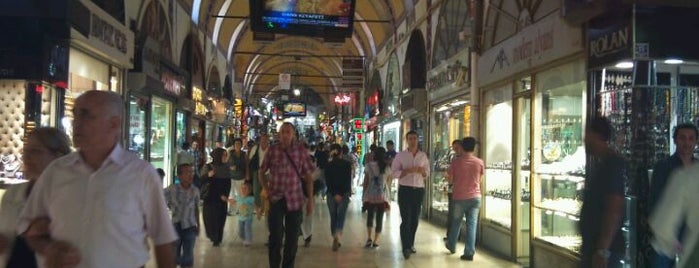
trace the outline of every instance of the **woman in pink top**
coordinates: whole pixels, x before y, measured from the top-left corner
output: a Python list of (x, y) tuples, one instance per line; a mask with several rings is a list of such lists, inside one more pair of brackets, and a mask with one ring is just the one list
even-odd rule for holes
[(448, 169), (448, 180), (453, 186), (453, 197), (454, 209), (451, 215), (451, 222), (447, 240), (445, 245), (452, 255), (455, 251), (456, 243), (460, 234), (460, 229), (462, 218), (466, 216), (466, 243), (463, 254), (460, 259), (472, 261), (475, 253), (475, 239), (480, 205), (481, 201), (480, 185), (484, 170), (484, 164), (482, 160), (474, 156), (476, 142), (475, 138), (466, 137), (461, 144), (456, 143), (455, 150), (457, 155), (452, 161)]

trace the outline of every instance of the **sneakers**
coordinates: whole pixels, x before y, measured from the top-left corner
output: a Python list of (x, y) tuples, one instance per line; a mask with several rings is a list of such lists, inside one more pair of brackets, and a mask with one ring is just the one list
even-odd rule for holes
[(445, 242), (444, 245), (446, 249), (451, 253), (449, 254), (453, 254), (455, 253), (455, 249), (450, 248), (448, 244), (448, 243)]
[(332, 249), (333, 251), (337, 251), (341, 246), (341, 245), (337, 239), (334, 239), (333, 242)]
[(308, 235), (310, 236), (304, 239), (304, 247), (306, 247), (306, 248), (310, 246), (310, 243), (312, 239), (312, 235)]
[(473, 257), (475, 256), (472, 255), (464, 255), (460, 256), (461, 261), (462, 260), (469, 261), (473, 261)]

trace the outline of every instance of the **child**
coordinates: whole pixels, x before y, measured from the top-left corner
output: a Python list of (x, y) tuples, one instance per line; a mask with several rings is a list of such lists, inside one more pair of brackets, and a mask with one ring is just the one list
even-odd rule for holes
[(200, 198), (200, 193), (198, 188), (192, 185), (194, 177), (194, 170), (192, 164), (182, 164), (177, 167), (177, 175), (180, 180), (180, 184), (174, 184), (165, 189), (165, 196), (168, 207), (171, 209), (173, 223), (180, 239), (175, 243), (176, 263), (183, 268), (188, 267), (193, 267), (194, 257), (193, 253), (195, 240), (199, 233), (200, 227), (198, 202)]
[(252, 226), (254, 203), (254, 198), (251, 194), (251, 186), (250, 182), (246, 181), (241, 185), (241, 195), (235, 197), (235, 199), (229, 199), (229, 204), (237, 204), (238, 214), (238, 233), (239, 237), (243, 240), (243, 245), (247, 247), (251, 245), (252, 241)]

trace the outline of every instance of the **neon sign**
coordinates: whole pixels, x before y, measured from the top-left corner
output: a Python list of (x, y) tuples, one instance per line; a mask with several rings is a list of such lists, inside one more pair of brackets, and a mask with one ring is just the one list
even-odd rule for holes
[(334, 102), (338, 104), (343, 105), (347, 104), (351, 101), (351, 97), (348, 95), (336, 95), (334, 99)]

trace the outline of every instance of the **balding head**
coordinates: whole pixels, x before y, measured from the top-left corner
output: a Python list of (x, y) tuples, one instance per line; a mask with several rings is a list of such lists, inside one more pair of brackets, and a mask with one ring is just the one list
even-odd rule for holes
[(112, 92), (91, 90), (86, 92), (78, 97), (75, 102), (73, 113), (74, 118), (73, 125), (74, 134), (73, 139), (74, 145), (82, 150), (106, 150), (111, 151), (114, 145), (118, 142), (121, 131), (123, 112), (122, 100), (120, 95)]

